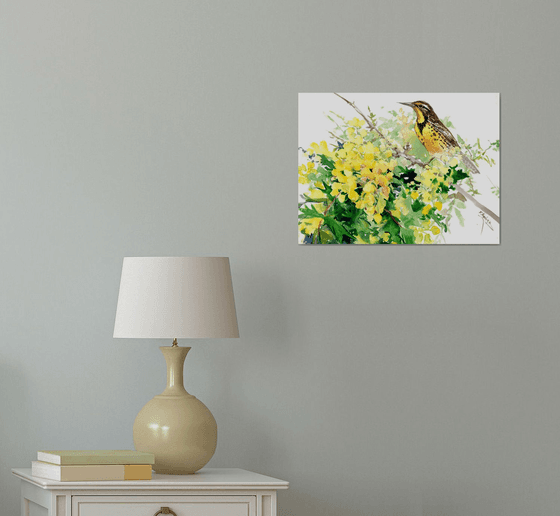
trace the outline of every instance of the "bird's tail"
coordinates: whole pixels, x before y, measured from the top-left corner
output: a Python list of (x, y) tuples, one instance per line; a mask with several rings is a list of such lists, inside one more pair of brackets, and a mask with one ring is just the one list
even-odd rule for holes
[(461, 160), (466, 167), (473, 173), (475, 174), (479, 174), (480, 172), (476, 166), (466, 155), (466, 154), (461, 152)]

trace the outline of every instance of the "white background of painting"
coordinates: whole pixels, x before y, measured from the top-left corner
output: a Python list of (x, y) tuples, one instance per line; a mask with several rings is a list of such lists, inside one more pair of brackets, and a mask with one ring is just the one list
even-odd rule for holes
[[(454, 127), (452, 131), (455, 135), (459, 134), (466, 142), (474, 143), (478, 137), (484, 148), (491, 142), (499, 139), (499, 94), (495, 93), (339, 93), (352, 102), (366, 114), (368, 106), (379, 117), (389, 117), (388, 110), (397, 110), (402, 108), (409, 113), (411, 109), (398, 103), (422, 100), (429, 102), (441, 119), (449, 115)], [(326, 141), (330, 145), (334, 142), (329, 134), (336, 126), (326, 117), (331, 111), (347, 118), (360, 117), (354, 109), (332, 93), (299, 93), (298, 122), (298, 146), (307, 149), (312, 142)], [(471, 203), (467, 201), (463, 215), (465, 219), (465, 227), (460, 226), (456, 217), (452, 220), (449, 233), (443, 234), (437, 243), (460, 244), (499, 244), (500, 225), (491, 219), (493, 231), (487, 226), (483, 228), (478, 209)], [(490, 190), (492, 186), (499, 186), (500, 182), (499, 153), (491, 152), (490, 156), (497, 162), (492, 168), (482, 161), (479, 165), (480, 175), (475, 175), (473, 179), (477, 188), (481, 193), (477, 200), (500, 216), (499, 200)], [(307, 185), (299, 185), (298, 191), (300, 195), (307, 189)], [(303, 154), (298, 152), (299, 163), (305, 162)], [(298, 236), (300, 243), (303, 237), (298, 232)]]

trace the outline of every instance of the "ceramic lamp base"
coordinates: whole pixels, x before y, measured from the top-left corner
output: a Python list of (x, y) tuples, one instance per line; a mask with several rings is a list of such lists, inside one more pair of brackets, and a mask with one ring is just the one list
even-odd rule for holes
[(216, 422), (209, 409), (200, 401), (185, 390), (183, 384), (183, 366), (187, 353), (191, 348), (175, 346), (160, 348), (167, 362), (167, 387), (161, 395), (157, 395), (144, 406), (138, 414), (134, 423), (133, 434), (135, 448), (139, 451), (151, 452), (156, 456), (153, 468), (156, 473), (171, 474), (192, 474), (207, 464), (214, 454), (217, 443), (217, 427)]

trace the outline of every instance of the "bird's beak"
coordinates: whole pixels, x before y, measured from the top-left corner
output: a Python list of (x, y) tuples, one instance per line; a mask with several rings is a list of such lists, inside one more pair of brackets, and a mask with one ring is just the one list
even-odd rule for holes
[(399, 102), (400, 104), (408, 106), (414, 108), (414, 104), (412, 103), (403, 102)]

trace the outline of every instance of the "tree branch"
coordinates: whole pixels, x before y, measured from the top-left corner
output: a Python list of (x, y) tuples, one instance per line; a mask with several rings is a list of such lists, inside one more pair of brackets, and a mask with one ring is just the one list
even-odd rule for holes
[(397, 225), (398, 226), (402, 228), (403, 226), (397, 221), (389, 210), (385, 210), (385, 212), (389, 214), (389, 215), (392, 219)]
[(498, 223), (500, 223), (500, 217), (483, 205), (474, 197), (459, 185), (455, 183), (456, 190), (461, 193), (464, 197), (472, 202), (475, 206), (495, 220)]

